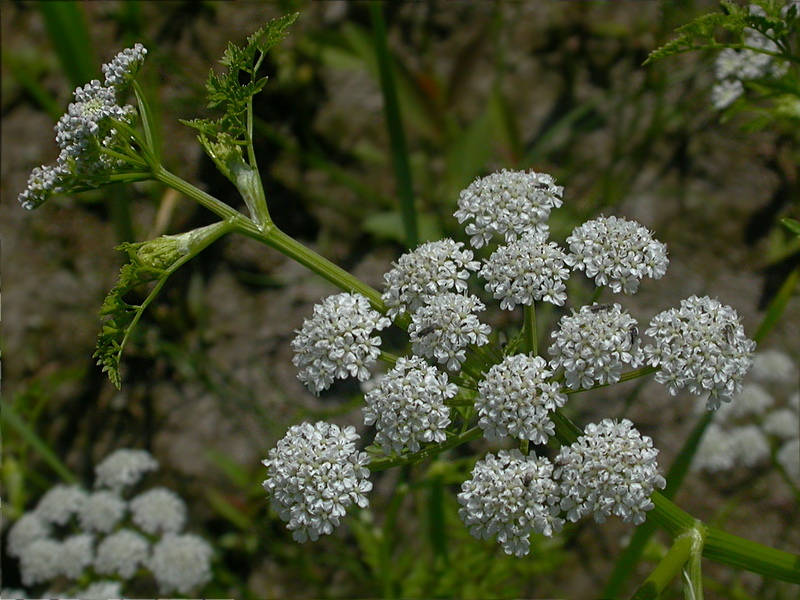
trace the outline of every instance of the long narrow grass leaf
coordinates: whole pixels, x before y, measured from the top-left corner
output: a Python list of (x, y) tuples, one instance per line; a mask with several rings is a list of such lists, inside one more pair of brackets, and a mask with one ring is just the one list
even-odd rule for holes
[(392, 159), (406, 238), (406, 243), (409, 248), (416, 247), (419, 239), (408, 150), (397, 94), (391, 60), (388, 47), (386, 29), (384, 21), (382, 4), (373, 0), (370, 5), (374, 34), (375, 47), (378, 64), (392, 155)]
[(11, 405), (5, 402), (0, 402), (0, 420), (14, 429), (41, 457), (65, 482), (72, 484), (78, 482), (77, 478), (63, 463), (50, 448), (47, 444), (20, 416)]
[(80, 3), (73, 1), (50, 2), (41, 0), (36, 4), (44, 19), (50, 40), (63, 68), (73, 87), (80, 86), (92, 80), (100, 77), (100, 68), (93, 47), (83, 7)]

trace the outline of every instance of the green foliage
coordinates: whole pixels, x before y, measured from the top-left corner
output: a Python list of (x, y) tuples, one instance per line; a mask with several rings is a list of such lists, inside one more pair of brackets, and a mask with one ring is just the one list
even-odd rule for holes
[(282, 40), (288, 27), (296, 20), (298, 12), (272, 21), (248, 37), (247, 45), (240, 48), (230, 42), (220, 62), (228, 71), (219, 77), (211, 69), (207, 83), (209, 108), (222, 108), (226, 113), (218, 120), (204, 119), (182, 120), (183, 123), (200, 131), (201, 142), (205, 137), (218, 138), (221, 133), (226, 133), (237, 143), (244, 144), (248, 142), (249, 129), (247, 123), (248, 108), (253, 98), (265, 85), (267, 77), (257, 78), (257, 72), (268, 50)]
[[(678, 54), (695, 50), (724, 48), (732, 45), (718, 40), (716, 36), (719, 29), (727, 30), (738, 41), (742, 40), (746, 28), (751, 28), (773, 39), (785, 38), (792, 30), (791, 23), (797, 12), (794, 7), (785, 20), (779, 13), (784, 4), (783, 0), (756, 0), (752, 3), (762, 7), (768, 16), (754, 15), (750, 14), (748, 7), (737, 4), (732, 0), (721, 0), (723, 12), (704, 15), (677, 29), (679, 36), (661, 47), (651, 52), (644, 64)], [(697, 39), (701, 40), (699, 44), (694, 43)]]
[[(154, 299), (170, 275), (228, 230), (229, 224), (221, 222), (175, 236), (162, 236), (156, 239), (137, 243), (124, 243), (116, 248), (127, 253), (129, 261), (121, 269), (117, 285), (107, 294), (99, 314), (107, 318), (98, 337), (94, 358), (118, 389), (121, 385), (119, 367), (122, 353), (132, 331), (147, 307)], [(123, 298), (139, 286), (153, 282), (157, 282), (142, 304), (131, 304)]]

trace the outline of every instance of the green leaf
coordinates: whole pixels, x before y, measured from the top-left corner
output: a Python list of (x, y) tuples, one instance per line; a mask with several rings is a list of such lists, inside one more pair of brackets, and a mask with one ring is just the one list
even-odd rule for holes
[(284, 38), (290, 25), (296, 20), (298, 13), (294, 13), (272, 21), (248, 37), (247, 44), (243, 47), (238, 47), (230, 42), (219, 63), (228, 68), (224, 74), (218, 75), (211, 69), (206, 86), (208, 91), (208, 107), (213, 108), (221, 108), (226, 112), (216, 123), (208, 120), (181, 121), (199, 130), (209, 136), (216, 136), (223, 132), (242, 142), (246, 140), (248, 106), (253, 96), (261, 90), (266, 82), (266, 77), (257, 79), (257, 72), (266, 52)]
[(796, 220), (789, 218), (785, 218), (781, 220), (781, 221), (784, 226), (797, 236), (800, 236), (800, 223)]
[[(229, 223), (222, 221), (181, 235), (159, 237), (150, 241), (134, 243), (122, 243), (117, 249), (126, 252), (130, 261), (122, 267), (117, 285), (107, 294), (99, 314), (108, 318), (103, 324), (93, 356), (118, 389), (122, 386), (119, 371), (122, 353), (132, 331), (147, 307), (155, 298), (171, 274), (230, 229)], [(141, 304), (130, 304), (123, 297), (141, 285), (154, 282), (155, 286)]]

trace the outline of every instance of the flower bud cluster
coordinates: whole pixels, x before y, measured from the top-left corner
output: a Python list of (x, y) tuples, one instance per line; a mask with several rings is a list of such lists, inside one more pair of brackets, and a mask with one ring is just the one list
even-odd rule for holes
[(158, 468), (158, 462), (146, 451), (122, 449), (111, 454), (97, 466), (93, 491), (88, 491), (76, 485), (56, 485), (42, 497), (34, 510), (25, 514), (10, 528), (7, 547), (9, 555), (19, 559), (23, 585), (27, 586), (71, 580), (75, 582), (89, 578), (99, 578), (92, 587), (80, 590), (74, 585), (67, 593), (73, 597), (97, 597), (98, 590), (113, 590), (112, 597), (121, 597), (121, 587), (143, 569), (152, 574), (162, 593), (177, 592), (185, 595), (210, 581), (211, 546), (199, 536), (181, 533), (186, 521), (186, 507), (180, 496), (165, 488), (154, 488), (129, 498), (130, 492), (145, 474)]
[(136, 109), (130, 105), (120, 106), (117, 102), (117, 92), (127, 85), (144, 59), (146, 51), (141, 43), (119, 54), (108, 64), (102, 66), (106, 77), (105, 85), (96, 79), (74, 91), (74, 100), (55, 126), (56, 136), (55, 141), (61, 150), (55, 166), (45, 166), (34, 168), (28, 180), (27, 188), (18, 196), (23, 208), (32, 209), (40, 205), (53, 194), (101, 186), (110, 182), (110, 175), (129, 168), (124, 160), (108, 153), (130, 145), (121, 141), (120, 134), (113, 124), (114, 119), (132, 126), (136, 118)]
[(646, 333), (655, 339), (655, 344), (648, 344), (644, 349), (649, 365), (660, 368), (655, 378), (658, 382), (666, 385), (670, 394), (674, 395), (685, 386), (691, 393), (698, 395), (710, 392), (707, 403), (709, 410), (716, 409), (723, 402), (729, 402), (731, 397), (741, 392), (743, 377), (751, 366), (756, 343), (746, 337), (738, 316), (734, 309), (708, 297), (692, 296), (681, 301), (680, 308), (664, 311), (653, 318)]
[(371, 490), (372, 484), (368, 481), (369, 471), (366, 466), (370, 459), (368, 454), (357, 451), (355, 443), (359, 438), (353, 427), (340, 428), (335, 425), (320, 421), (315, 424), (305, 423), (291, 427), (287, 433), (269, 453), (269, 458), (261, 462), (268, 468), (267, 478), (262, 484), (272, 498), (272, 504), (282, 520), (286, 521), (296, 541), (303, 542), (309, 539), (316, 541), (320, 535), (330, 534), (351, 505), (355, 504), (363, 508), (369, 504), (365, 494)]

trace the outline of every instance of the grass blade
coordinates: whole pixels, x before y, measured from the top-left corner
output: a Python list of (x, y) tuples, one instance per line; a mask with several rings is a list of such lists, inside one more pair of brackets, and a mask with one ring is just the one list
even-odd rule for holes
[(387, 40), (382, 4), (373, 0), (370, 5), (374, 33), (375, 49), (378, 62), (381, 88), (383, 93), (387, 124), (392, 154), (392, 161), (396, 180), (402, 218), (406, 236), (406, 244), (408, 248), (415, 248), (419, 240), (412, 182), (408, 151), (397, 94)]
[(63, 69), (73, 87), (80, 86), (100, 77), (100, 72), (97, 59), (94, 52), (83, 8), (75, 1), (48, 2), (41, 0), (36, 4), (43, 17), (53, 48), (58, 56)]

